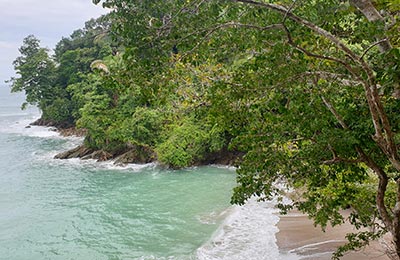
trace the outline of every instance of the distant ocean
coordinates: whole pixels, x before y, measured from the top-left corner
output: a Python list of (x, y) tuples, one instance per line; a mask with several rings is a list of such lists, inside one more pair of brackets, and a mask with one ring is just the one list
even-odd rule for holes
[(232, 189), (235, 185), (235, 169), (221, 166), (199, 167), (176, 171), (162, 169), (153, 164), (118, 167), (111, 162), (100, 163), (75, 159), (67, 160), (56, 160), (52, 158), (56, 153), (74, 147), (83, 141), (79, 138), (61, 138), (53, 129), (35, 126), (25, 127), (40, 116), (39, 109), (32, 107), (25, 111), (19, 110), (24, 98), (22, 94), (10, 94), (8, 87), (0, 86), (0, 260), (68, 260), (115, 260), (123, 259), (160, 260), (258, 260), (296, 259), (294, 256), (280, 255), (275, 241), (276, 225), (279, 219), (270, 203), (259, 203), (252, 201), (242, 207), (229, 205)]

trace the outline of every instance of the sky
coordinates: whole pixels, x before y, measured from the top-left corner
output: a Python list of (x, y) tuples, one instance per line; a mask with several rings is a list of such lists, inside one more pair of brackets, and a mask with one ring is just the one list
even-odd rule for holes
[(91, 0), (0, 0), (0, 85), (4, 85), (4, 81), (15, 75), (12, 63), (19, 54), (18, 49), (22, 44), (23, 39), (31, 33), (41, 40), (42, 47), (47, 47), (54, 50), (55, 45), (63, 36), (67, 37), (75, 30), (83, 27), (85, 22), (90, 19), (98, 17), (103, 14), (107, 13), (107, 10), (93, 4)]

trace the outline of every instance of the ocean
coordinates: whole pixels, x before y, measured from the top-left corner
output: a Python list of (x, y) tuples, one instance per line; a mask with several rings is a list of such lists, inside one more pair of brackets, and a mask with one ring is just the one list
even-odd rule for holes
[(39, 110), (33, 106), (23, 111), (19, 109), (25, 97), (21, 94), (10, 94), (8, 87), (0, 86), (0, 260), (11, 260), (81, 260), (121, 259), (156, 260), (258, 260), (297, 259), (293, 256), (280, 254), (276, 242), (275, 235), (278, 230), (275, 224), (280, 220), (271, 202), (259, 203), (254, 200), (241, 207), (230, 205), (229, 201), (235, 182), (235, 168), (219, 166), (208, 166), (177, 170), (162, 169), (155, 164), (116, 166), (111, 162), (100, 163), (90, 160), (53, 160), (54, 155), (81, 143), (83, 139), (75, 137), (61, 138), (54, 129), (36, 126), (26, 127), (41, 115)]

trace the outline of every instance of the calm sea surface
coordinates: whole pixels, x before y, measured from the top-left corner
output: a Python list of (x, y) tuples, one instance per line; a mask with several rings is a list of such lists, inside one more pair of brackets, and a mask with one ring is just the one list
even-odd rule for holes
[(232, 189), (235, 185), (235, 170), (230, 168), (213, 166), (176, 171), (164, 170), (152, 164), (117, 167), (110, 163), (97, 163), (93, 161), (67, 160), (56, 160), (52, 158), (56, 153), (75, 146), (82, 141), (78, 138), (61, 138), (51, 129), (40, 127), (24, 128), (40, 115), (34, 107), (22, 112), (19, 108), (24, 99), (22, 95), (10, 94), (7, 87), (0, 87), (0, 260), (16, 260), (69, 259), (73, 260), (128, 259), (244, 259), (286, 259), (278, 253), (275, 238), (277, 218), (271, 205), (252, 202), (243, 207), (234, 207), (229, 204)]

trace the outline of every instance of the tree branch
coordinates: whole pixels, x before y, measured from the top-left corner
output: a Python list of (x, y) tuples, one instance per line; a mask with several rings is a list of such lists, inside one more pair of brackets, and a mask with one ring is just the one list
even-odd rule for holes
[[(350, 3), (354, 6), (366, 17), (368, 21), (373, 22), (380, 21), (384, 22), (384, 19), (378, 11), (370, 0), (350, 0)], [(392, 47), (388, 39), (384, 39), (378, 42), (378, 44), (381, 51), (381, 52), (385, 52), (389, 51)]]
[(310, 57), (314, 57), (314, 58), (327, 60), (335, 62), (342, 65), (343, 66), (359, 81), (364, 85), (368, 85), (368, 82), (367, 82), (359, 76), (351, 66), (351, 65), (339, 59), (333, 57), (316, 54), (309, 51), (295, 44), (289, 30), (288, 29), (285, 25), (282, 25), (288, 39), (288, 44), (290, 45), (301, 52)]
[(389, 213), (385, 203), (385, 194), (387, 189), (388, 183), (388, 177), (384, 170), (373, 161), (373, 159), (368, 156), (360, 147), (355, 147), (362, 160), (367, 166), (375, 172), (379, 179), (378, 187), (377, 192), (376, 199), (376, 203), (378, 211), (386, 228), (391, 232), (393, 232), (393, 227), (392, 218)]
[(360, 163), (363, 161), (360, 159), (351, 159), (343, 158), (336, 156), (334, 156), (333, 159), (329, 160), (323, 161), (323, 164), (328, 165), (330, 165), (338, 163), (344, 163), (355, 164)]
[(184, 57), (193, 52), (205, 41), (214, 33), (220, 29), (227, 28), (232, 27), (230, 28), (240, 27), (259, 30), (265, 31), (266, 30), (279, 29), (283, 28), (281, 24), (274, 24), (266, 26), (259, 26), (251, 24), (245, 24), (231, 21), (226, 23), (220, 24), (214, 27), (206, 29), (207, 30), (202, 30), (202, 32), (197, 32), (197, 34), (204, 32), (206, 32), (205, 36), (189, 51), (184, 55), (181, 57)]
[(361, 56), (360, 59), (363, 59), (366, 54), (367, 54), (369, 50), (373, 48), (373, 47), (378, 45), (382, 43), (383, 42), (387, 41), (387, 39), (383, 39), (374, 43), (365, 50)]
[(288, 10), (285, 15), (282, 21), (282, 24), (284, 24), (287, 18), (287, 14), (292, 11), (297, 1), (298, 0), (294, 0), (292, 4), (288, 9)]
[(233, 2), (237, 2), (266, 8), (275, 11), (300, 24), (310, 29), (316, 33), (328, 39), (340, 49), (346, 53), (349, 57), (355, 61), (359, 61), (359, 57), (352, 51), (339, 39), (329, 32), (322, 28), (298, 16), (293, 13), (288, 9), (282, 6), (275, 4), (260, 2), (255, 1), (251, 0), (230, 0)]
[(344, 74), (340, 74), (324, 71), (310, 71), (305, 73), (304, 74), (304, 75), (313, 76), (317, 76), (320, 78), (327, 80), (333, 80), (338, 82), (345, 86), (356, 86), (361, 84), (364, 83), (359, 81), (347, 79), (345, 77), (347, 76)]
[(323, 101), (323, 102), (325, 105), (334, 116), (339, 123), (342, 127), (344, 129), (349, 130), (349, 128), (342, 117), (336, 110), (333, 106), (329, 101), (328, 99), (323, 96), (321, 96), (321, 98)]

